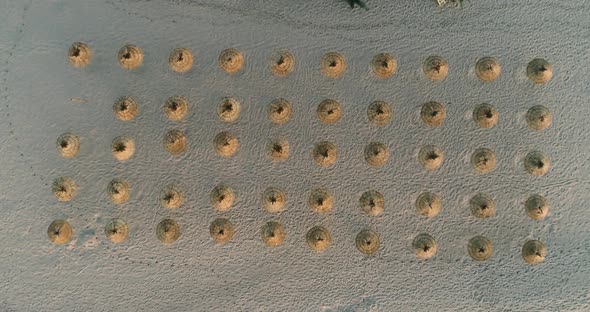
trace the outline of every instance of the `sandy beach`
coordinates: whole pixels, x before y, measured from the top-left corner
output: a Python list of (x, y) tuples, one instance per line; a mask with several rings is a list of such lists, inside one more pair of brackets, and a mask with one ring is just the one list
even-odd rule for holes
[(72, 0), (26, 1), (7, 0), (0, 4), (0, 159), (0, 228), (0, 311), (506, 311), (590, 311), (590, 168), (590, 85), (587, 72), (590, 61), (590, 2), (535, 0), (464, 1), (463, 7), (438, 7), (435, 0), (392, 1), (366, 0), (368, 10), (352, 8), (344, 1), (133, 0), (77, 1)]

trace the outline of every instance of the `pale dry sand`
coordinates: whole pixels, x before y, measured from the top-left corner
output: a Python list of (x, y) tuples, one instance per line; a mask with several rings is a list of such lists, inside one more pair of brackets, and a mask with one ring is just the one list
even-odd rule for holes
[[(538, 307), (551, 311), (587, 311), (588, 245), (590, 211), (582, 204), (590, 201), (587, 148), (590, 144), (588, 116), (587, 70), (590, 30), (588, 1), (464, 1), (464, 8), (439, 8), (431, 1), (366, 1), (371, 10), (350, 9), (347, 3), (336, 1), (179, 1), (3, 1), (0, 38), (1, 158), (2, 189), (0, 214), (2, 255), (0, 311), (34, 311), (111, 310), (129, 306), (142, 311), (199, 309), (216, 310), (427, 311), (435, 306), (444, 311), (523, 311)], [(217, 184), (229, 183), (240, 197), (231, 210), (222, 213), (210, 207), (209, 194)], [(486, 192), (496, 201), (497, 213), (492, 219), (475, 219), (466, 203), (476, 193)], [(427, 172), (416, 161), (417, 150), (431, 143), (445, 151), (445, 162), (437, 171)], [(444, 206), (436, 217), (429, 219), (414, 212), (414, 200), (426, 190), (440, 195)], [(240, 140), (240, 151), (232, 158), (218, 157), (212, 146), (213, 137), (221, 131), (232, 131)], [(320, 59), (328, 51), (339, 51), (347, 61), (346, 71), (337, 79), (326, 77), (320, 71)], [(328, 141), (338, 146), (338, 160), (332, 167), (318, 167), (309, 154), (315, 143)], [(161, 110), (167, 98), (180, 94), (190, 100), (189, 114), (180, 122), (170, 122)], [(279, 187), (289, 196), (284, 211), (272, 215), (261, 207), (261, 195), (267, 187)], [(127, 203), (114, 206), (104, 193), (110, 179), (124, 177), (134, 188)], [(175, 181), (182, 183), (186, 201), (178, 210), (163, 209), (159, 201), (160, 190)], [(317, 187), (329, 190), (336, 200), (330, 213), (316, 214), (306, 204), (308, 193)], [(374, 140), (390, 146), (391, 158), (385, 166), (373, 168), (363, 158), (363, 148)], [(214, 244), (208, 230), (212, 221), (224, 217), (236, 225), (236, 235), (225, 246)], [(470, 166), (470, 155), (483, 146), (496, 152), (497, 168), (482, 176)], [(545, 176), (533, 177), (524, 169), (524, 157), (535, 149), (550, 156), (551, 168)], [(467, 250), (468, 239), (481, 234), (493, 242), (494, 255), (485, 262), (473, 261)], [(380, 191), (386, 200), (383, 214), (373, 217), (359, 211), (359, 198), (367, 190)], [(133, 70), (122, 70), (116, 52), (127, 43), (136, 44), (145, 53), (142, 65)], [(138, 151), (127, 162), (115, 161), (109, 150), (113, 138), (123, 135), (133, 138)], [(421, 63), (430, 55), (440, 55), (448, 61), (448, 74), (442, 81), (430, 81), (424, 74)], [(195, 63), (189, 72), (180, 75), (169, 68), (169, 52), (181, 46), (192, 51)], [(367, 227), (380, 234), (380, 248), (371, 258), (357, 251), (354, 237)], [(217, 64), (220, 51), (234, 46), (246, 60), (239, 72), (228, 76)], [(268, 64), (273, 52), (289, 50), (296, 59), (294, 70), (284, 78), (275, 75)], [(268, 221), (280, 222), (288, 234), (281, 245), (269, 249), (261, 240), (260, 228)], [(323, 99), (336, 99), (342, 106), (342, 117), (336, 124), (322, 124), (314, 112)], [(241, 116), (233, 123), (221, 122), (216, 113), (217, 103), (227, 95), (241, 100)], [(426, 261), (416, 258), (410, 246), (420, 232), (436, 238), (438, 253)], [(188, 145), (182, 157), (172, 157), (162, 146), (162, 138), (173, 128), (185, 133)], [(159, 221), (169, 218), (177, 221), (183, 235), (172, 245), (161, 244), (154, 231)], [(397, 71), (387, 79), (378, 78), (370, 64), (376, 53), (389, 52), (397, 61)], [(447, 115), (440, 127), (428, 127), (420, 118), (421, 105), (430, 101), (440, 102)], [(494, 106), (501, 116), (492, 128), (482, 129), (472, 120), (473, 109), (483, 102)], [(51, 183), (60, 176), (71, 177), (79, 187), (70, 202), (60, 202), (53, 197)], [(126, 220), (130, 229), (127, 241), (115, 245), (105, 237), (104, 226), (112, 217)], [(501, 63), (501, 74), (492, 82), (481, 81), (474, 70), (478, 60), (491, 55)], [(306, 242), (306, 232), (315, 226), (324, 226), (331, 235), (331, 245), (320, 254), (312, 250)], [(74, 234), (65, 245), (54, 245), (45, 232), (53, 220), (68, 220)], [(287, 139), (292, 149), (286, 162), (271, 162), (265, 154), (266, 142), (275, 138)], [(527, 77), (528, 62), (541, 57), (552, 65), (552, 78), (538, 85)], [(138, 113), (131, 121), (119, 121), (111, 108), (120, 96), (132, 96), (138, 104)], [(389, 102), (394, 114), (382, 127), (368, 121), (367, 108), (373, 101)], [(551, 205), (544, 220), (532, 220), (523, 206), (532, 194), (543, 195)], [(551, 125), (538, 132), (527, 123), (526, 112), (537, 104), (546, 107), (552, 116)], [(65, 132), (80, 136), (80, 153), (67, 160), (56, 149), (56, 139)], [(287, 123), (271, 123), (266, 108), (276, 98), (285, 98), (293, 107)], [(73, 42), (85, 42), (93, 55), (87, 67), (72, 67), (68, 54)], [(544, 242), (544, 262), (529, 266), (522, 257), (522, 248), (529, 239)]]

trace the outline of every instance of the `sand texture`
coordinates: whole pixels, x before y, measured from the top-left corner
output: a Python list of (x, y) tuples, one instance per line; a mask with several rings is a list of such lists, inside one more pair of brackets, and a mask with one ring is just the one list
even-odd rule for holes
[[(0, 311), (470, 311), (590, 311), (590, 81), (590, 0), (466, 0), (462, 7), (438, 7), (435, 0), (365, 0), (370, 10), (352, 9), (346, 1), (144, 0), (2, 0), (0, 6), (0, 195)], [(468, 250), (469, 240), (480, 235), (492, 242), (493, 254), (484, 261), (474, 260)], [(495, 215), (485, 218), (475, 217), (469, 201), (482, 192), (494, 200)], [(417, 157), (423, 146), (435, 146), (444, 152), (444, 163), (428, 171)], [(365, 149), (372, 141), (386, 145), (390, 157), (381, 166), (371, 166), (365, 157)], [(481, 147), (495, 152), (495, 167), (485, 173), (475, 170), (471, 157)], [(126, 202), (114, 203), (107, 190), (114, 178), (126, 181), (132, 190)], [(429, 56), (441, 56), (447, 64), (439, 68), (445, 79), (430, 80), (422, 67)], [(118, 51), (129, 43), (141, 49), (141, 64), (119, 63)], [(225, 97), (240, 101), (239, 116), (219, 117), (218, 106)], [(418, 258), (412, 242), (422, 233), (434, 238), (437, 254), (425, 260), (434, 245), (418, 244), (422, 251)], [(357, 235), (367, 228), (377, 234), (379, 245), (374, 252), (364, 238), (357, 249)], [(168, 99), (179, 96), (189, 101), (185, 113), (164, 108)], [(69, 54), (77, 41), (89, 46), (89, 62)], [(79, 143), (59, 149), (58, 138), (64, 134), (75, 134)], [(212, 191), (218, 186), (231, 186), (232, 195), (213, 201)], [(341, 54), (334, 67), (322, 68), (322, 58), (331, 51)], [(313, 190), (327, 190), (329, 198), (309, 206)], [(501, 67), (486, 66), (478, 76), (476, 63), (492, 56)], [(318, 105), (328, 98), (340, 103), (337, 109), (318, 112)], [(270, 142), (288, 141), (288, 157), (270, 147)], [(67, 220), (69, 228), (47, 232), (54, 220)], [(112, 141), (119, 136), (133, 140), (122, 152)], [(188, 71), (187, 55), (170, 54), (179, 47), (190, 51), (194, 62)], [(360, 199), (368, 190), (380, 193), (384, 199), (373, 201)], [(473, 112), (483, 102), (494, 107), (490, 114)], [(314, 146), (327, 141), (336, 149), (322, 149), (314, 155)], [(283, 230), (262, 231), (269, 222), (278, 222)], [(115, 106), (124, 97), (132, 97), (136, 105)], [(219, 59), (227, 48), (238, 52), (237, 57)], [(265, 190), (279, 188), (274, 205)], [(433, 198), (417, 199), (426, 192), (438, 195), (440, 203)], [(215, 141), (220, 132), (234, 135), (226, 140)], [(422, 115), (423, 104), (436, 102), (441, 107), (427, 107)], [(528, 202), (535, 194), (547, 199)], [(393, 58), (374, 59), (382, 52)], [(318, 226), (327, 230), (307, 233)], [(370, 107), (375, 101), (389, 104)]]

